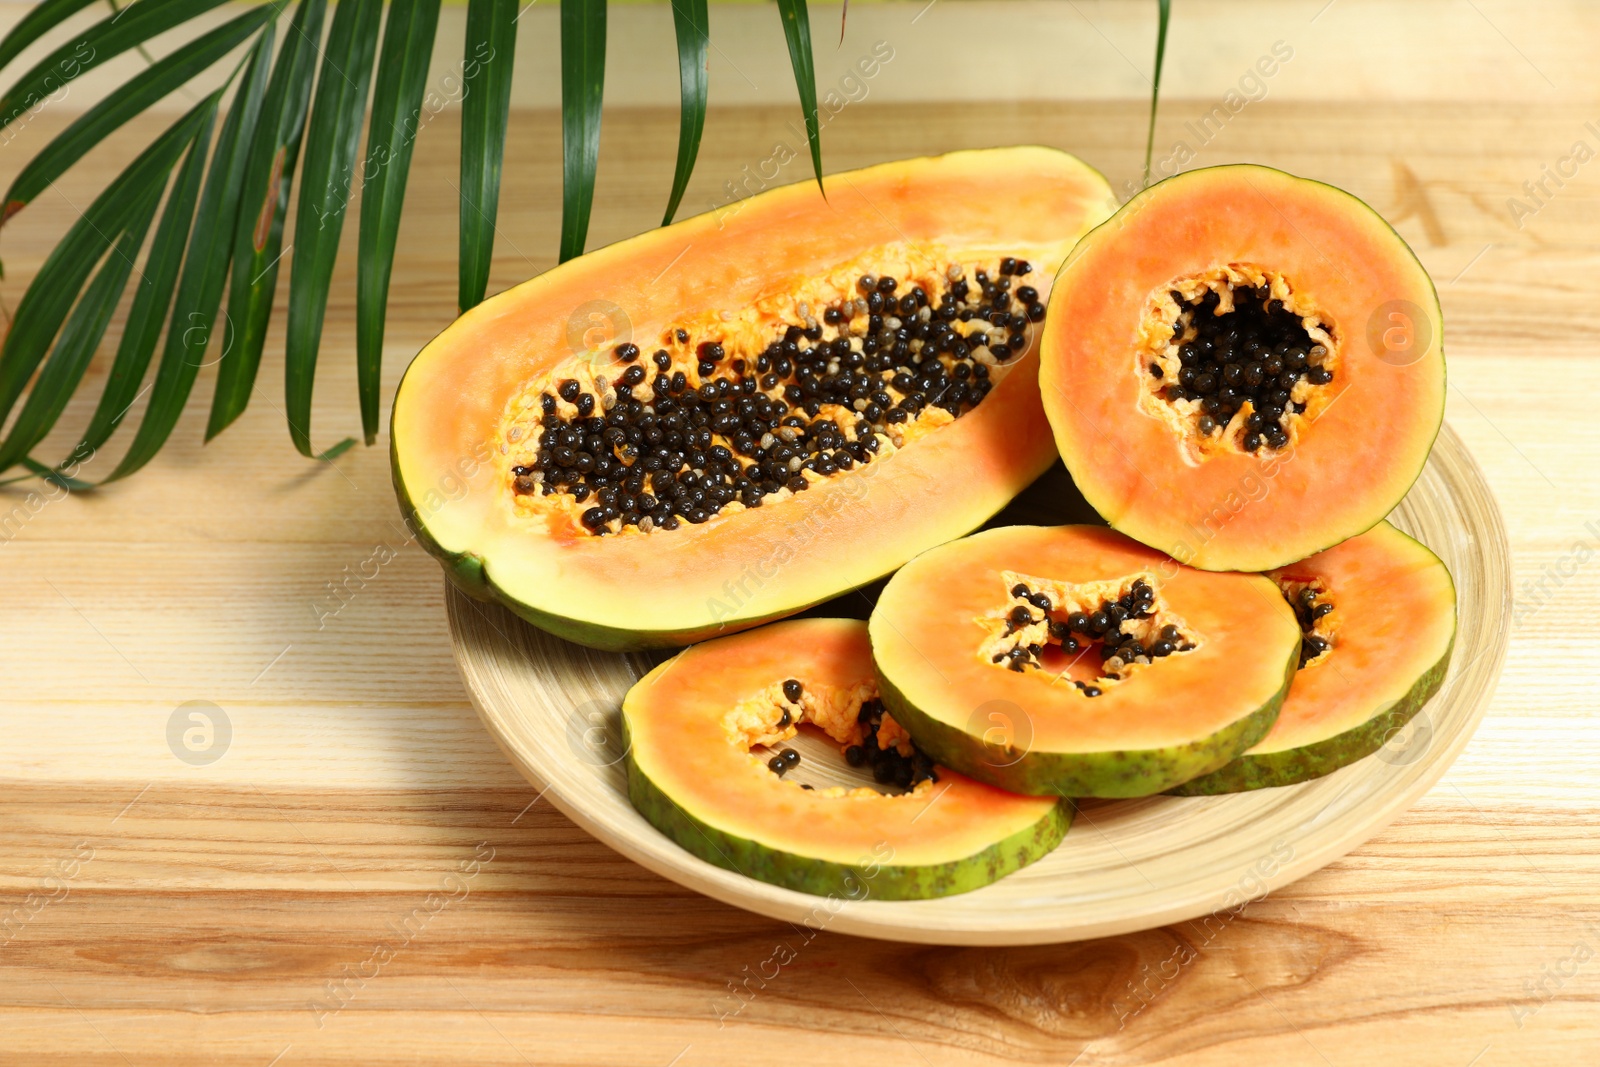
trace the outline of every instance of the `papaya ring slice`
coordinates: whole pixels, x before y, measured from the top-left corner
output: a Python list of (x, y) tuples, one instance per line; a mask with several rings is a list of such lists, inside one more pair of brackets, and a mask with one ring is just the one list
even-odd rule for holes
[[(1298, 560), (1371, 528), (1391, 511), (1418, 477), (1443, 419), (1445, 388), (1442, 321), (1434, 285), (1410, 248), (1377, 213), (1349, 193), (1262, 166), (1234, 165), (1187, 171), (1143, 191), (1077, 244), (1056, 278), (1042, 342), (1041, 387), (1060, 455), (1085, 499), (1111, 526), (1190, 565), (1206, 569), (1263, 571)], [(1268, 351), (1232, 347), (1241, 339), (1199, 335), (1199, 326), (1246, 325), (1229, 298), (1246, 288)], [(1252, 414), (1277, 443), (1250, 439)], [(1264, 373), (1263, 364), (1282, 354), (1297, 363)], [(1214, 347), (1179, 359), (1191, 340)]]
[[(1036, 860), (1059, 844), (1071, 821), (1072, 806), (1053, 797), (1018, 796), (944, 769), (909, 792), (885, 795), (869, 787), (809, 789), (774, 771), (749, 749), (753, 741), (779, 746), (804, 721), (825, 725), (836, 740), (849, 739), (859, 706), (877, 692), (865, 622), (840, 618), (787, 621), (693, 646), (658, 666), (630, 690), (624, 701), (629, 798), (646, 819), (688, 851), (718, 866), (786, 888), (850, 900), (927, 898), (974, 890)], [(784, 682), (799, 683), (785, 695)]]

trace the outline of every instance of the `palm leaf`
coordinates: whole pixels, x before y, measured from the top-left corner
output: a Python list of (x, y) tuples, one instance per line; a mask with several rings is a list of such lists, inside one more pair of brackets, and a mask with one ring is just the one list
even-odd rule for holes
[(680, 204), (696, 161), (705, 121), (708, 92), (707, 48), (709, 43), (707, 1), (703, 0), (672, 0), (678, 54), (681, 99), (678, 153), (673, 186), (662, 225), (670, 224)]
[(493, 249), (516, 41), (517, 0), (469, 0), (463, 82), (460, 183), (458, 308), (463, 312), (480, 303), (486, 290)]
[[(195, 138), (188, 150), (188, 155), (169, 194), (138, 283), (108, 379), (90, 424), (70, 456), (57, 466), (64, 469), (77, 460), (95, 453), (113, 434), (136, 399), (170, 306), (205, 168), (208, 146)], [(252, 51), (252, 64), (260, 57), (261, 44)], [(251, 75), (247, 71), (245, 85), (250, 85)]]
[(296, 253), (291, 270), (286, 341), (286, 408), (291, 440), (302, 454), (311, 456), (310, 424), (313, 383), (329, 289), (352, 184), (353, 170), (370, 84), (383, 0), (342, 0), (336, 8), (324, 54), (308, 131), (305, 169), (296, 216)]
[(5, 197), (7, 217), (21, 210), (84, 155), (132, 118), (173, 92), (231, 52), (276, 15), (272, 8), (265, 7), (249, 11), (171, 53), (138, 75), (78, 118), (39, 152), (15, 178)]
[[(310, 455), (309, 421), (319, 345), (378, 43), (383, 0), (342, 0), (335, 12), (325, 55), (319, 49), (328, 0), (301, 0), (274, 64), (274, 21), (290, 0), (273, 0), (187, 41), (78, 118), (17, 173), (0, 209), (0, 220), (29, 203), (116, 130), (256, 35), (244, 80), (212, 153), (206, 152), (221, 92), (213, 93), (119, 174), (53, 251), (24, 295), (0, 354), (0, 426), (27, 390), (27, 400), (0, 446), (0, 469), (20, 463), (34, 474), (76, 487), (84, 486), (60, 468), (46, 468), (26, 454), (47, 434), (79, 387), (130, 277), (172, 171), (188, 153), (161, 213), (105, 389), (74, 458), (104, 444), (137, 398), (166, 322), (165, 343), (138, 434), (111, 477), (122, 478), (146, 464), (169, 439), (209, 347), (225, 285), (232, 339), (224, 348), (206, 438), (220, 432), (246, 408), (257, 376), (282, 259), (292, 251), (285, 387), (291, 440)], [(409, 170), (441, 0), (392, 0), (372, 97), (357, 271), (357, 366), (363, 434), (369, 445), (377, 436), (386, 307)], [(515, 50), (518, 0), (469, 0), (462, 134), (459, 303), (463, 311), (482, 301), (492, 261)], [(563, 191), (560, 260), (582, 255), (591, 218), (600, 143), (608, 0), (561, 0)], [(139, 0), (48, 51), (0, 95), (0, 128), (86, 71), (210, 11), (225, 0)], [(708, 109), (708, 0), (673, 0), (680, 87), (680, 130), (665, 225), (680, 209), (698, 156)], [(823, 184), (815, 62), (806, 0), (777, 0), (817, 182)], [(42, 0), (0, 43), (1, 71), (94, 0)], [(1171, 0), (1158, 0), (1159, 20), (1145, 168), (1148, 180)], [(283, 247), (286, 213), (303, 142), (307, 158), (298, 199), (296, 248)]]
[[(107, 481), (119, 479), (140, 469), (162, 448), (181, 414), (212, 338), (230, 264), (238, 214), (243, 210), (240, 197), (250, 146), (260, 117), (271, 38), (265, 34), (252, 51), (244, 78), (215, 145), (190, 234), (166, 340), (151, 391), (151, 397), (133, 442)], [(225, 323), (223, 359), (232, 343)]]
[(1158, 29), (1146, 149), (1144, 164), (1143, 183), (1148, 186), (1149, 181), (1161, 78), (1164, 59), (1164, 53), (1170, 16), (1170, 0), (1158, 0)]
[(95, 0), (43, 0), (26, 13), (0, 43), (0, 70), (4, 69), (31, 45), (79, 11), (95, 2)]
[(389, 285), (410, 164), (440, 9), (440, 0), (392, 0), (385, 31), (375, 84), (363, 180), (357, 275), (357, 348), (358, 382), (364, 438), (369, 445), (375, 441), (379, 423), (382, 352)]
[(824, 193), (820, 147), (820, 133), (817, 104), (813, 53), (806, 0), (777, 0), (806, 126), (807, 136), (815, 174), (819, 187)]
[(4, 422), (39, 364), (90, 273), (123, 228), (123, 220), (138, 209), (153, 188), (160, 188), (207, 115), (203, 103), (180, 118), (119, 174), (89, 206), (46, 259), (19, 303), (0, 355), (0, 423)]
[(561, 0), (563, 179), (563, 206), (559, 258), (562, 263), (583, 253), (589, 225), (598, 160), (603, 93), (607, 12), (606, 0)]
[(78, 387), (104, 334), (131, 273), (160, 200), (165, 183), (154, 182), (143, 193), (142, 202), (133, 205), (117, 241), (69, 317), (52, 352), (41, 369), (8, 436), (0, 447), (0, 470), (10, 469), (48, 434)]
[(35, 64), (0, 98), (0, 128), (10, 124), (22, 113), (86, 72), (157, 35), (191, 20), (224, 2), (220, 0), (140, 0), (130, 7), (96, 24), (50, 53)]
[[(20, 463), (30, 474), (7, 480), (4, 484), (35, 476), (60, 487), (69, 492), (78, 491), (95, 488), (94, 483), (75, 478), (63, 472), (44, 465), (28, 457), (24, 457)], [(74, 460), (69, 463), (75, 467), (78, 461)]]
[(206, 435), (207, 441), (232, 423), (248, 406), (262, 353), (280, 265), (284, 223), (315, 73), (316, 53), (326, 9), (326, 0), (301, 0), (259, 105), (259, 117), (252, 132), (235, 222), (227, 318), (234, 332), (234, 343), (220, 363)]
[(143, 467), (162, 448), (181, 414), (212, 338), (232, 254), (231, 236), (241, 207), (238, 195), (243, 175), (250, 120), (257, 108), (243, 91), (232, 107), (214, 149), (190, 236), (171, 318), (148, 404), (133, 442), (107, 481), (121, 479)]

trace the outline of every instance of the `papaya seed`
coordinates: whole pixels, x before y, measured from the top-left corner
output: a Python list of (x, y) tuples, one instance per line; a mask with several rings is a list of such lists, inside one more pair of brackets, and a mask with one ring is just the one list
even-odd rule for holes
[[(651, 375), (632, 341), (615, 345), (611, 354), (627, 367), (610, 382), (597, 377), (591, 389), (580, 378), (560, 378), (539, 395), (539, 427), (527, 436), (534, 455), (514, 456), (515, 466), (529, 471), (510, 475), (514, 495), (565, 502), (582, 531), (599, 536), (634, 528), (643, 533), (708, 522), (732, 504), (755, 509), (882, 457), (885, 440), (902, 446), (908, 429), (936, 408), (956, 418), (977, 407), (994, 387), (990, 368), (1003, 366), (1029, 346), (1029, 326), (1044, 316), (1039, 291), (1030, 285), (1010, 291), (1012, 279), (1032, 270), (1027, 261), (1005, 256), (995, 281), (982, 268), (973, 272), (976, 288), (956, 263), (924, 280), (906, 281), (869, 271), (858, 275), (851, 298), (816, 307), (796, 300), (797, 323), (777, 324), (766, 347), (758, 351), (707, 330), (691, 345), (689, 331), (679, 325), (661, 336), (668, 346), (653, 351)], [(651, 506), (575, 507), (604, 489), (644, 472), (672, 474), (673, 483), (654, 492)], [(796, 431), (778, 447), (772, 433), (785, 425)], [(599, 435), (615, 429), (622, 438)]]

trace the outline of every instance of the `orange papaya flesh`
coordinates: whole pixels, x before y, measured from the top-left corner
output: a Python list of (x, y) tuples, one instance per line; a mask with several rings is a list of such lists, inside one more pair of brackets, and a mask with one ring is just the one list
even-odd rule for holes
[[(1023, 797), (926, 764), (879, 704), (865, 622), (802, 618), (695, 645), (656, 667), (627, 693), (623, 709), (630, 800), (642, 815), (685, 849), (718, 866), (797, 891), (859, 899), (914, 899), (964, 892), (989, 883), (1053, 850), (1070, 825), (1072, 806), (1055, 798)], [(838, 746), (831, 757), (838, 772), (847, 766), (841, 752), (870, 747), (916, 763), (910, 790), (889, 794), (867, 785), (811, 787), (796, 780), (809, 769), (788, 745), (802, 728), (823, 732)]]
[(1262, 739), (1274, 722), (1299, 658), (1300, 632), (1293, 610), (1266, 576), (1191, 569), (1115, 531), (1093, 526), (994, 528), (925, 552), (888, 580), (868, 623), (885, 706), (928, 755), (977, 779), (1017, 792), (1080, 797), (1135, 797), (1157, 793), (1219, 768)]
[(1455, 589), (1447, 568), (1430, 550), (1385, 521), (1355, 538), (1271, 574), (1303, 626), (1302, 661), (1272, 731), (1230, 764), (1172, 790), (1183, 795), (1205, 795), (1292, 784), (1325, 775), (1375, 752), (1409, 722), (1442, 685), (1451, 658), (1456, 630)]
[(1259, 166), (1235, 165), (1189, 171), (1144, 190), (1077, 245), (1056, 278), (1042, 343), (1041, 386), (1060, 454), (1083, 495), (1111, 526), (1198, 568), (1263, 571), (1300, 559), (1372, 527), (1387, 515), (1419, 475), (1443, 418), (1445, 376), (1440, 309), (1432, 281), (1405, 243), (1382, 218), (1355, 197), (1323, 184)]
[(568, 639), (610, 649), (670, 646), (733, 631), (795, 612), (886, 574), (919, 550), (976, 528), (1047, 467), (1055, 451), (1038, 394), (1036, 334), (1053, 273), (1074, 241), (1115, 207), (1104, 178), (1071, 156), (1045, 148), (1008, 148), (891, 163), (831, 177), (826, 201), (811, 182), (773, 189), (730, 208), (640, 235), (563, 264), (468, 311), (416, 357), (398, 389), (392, 422), (394, 484), (411, 525), (457, 583)]

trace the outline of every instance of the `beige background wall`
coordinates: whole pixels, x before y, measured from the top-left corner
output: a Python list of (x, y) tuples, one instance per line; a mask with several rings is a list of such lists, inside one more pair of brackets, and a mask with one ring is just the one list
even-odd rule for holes
[[(1174, 11), (1164, 94), (1169, 99), (1220, 100), (1229, 89), (1290, 100), (1383, 99), (1456, 99), (1536, 101), (1600, 95), (1600, 66), (1593, 62), (1593, 44), (1600, 39), (1600, 5), (1569, 0), (1534, 4), (1489, 0), (1292, 0), (1276, 4), (1237, 0), (1179, 0)], [(863, 89), (840, 81), (882, 40), (894, 56), (864, 87), (874, 100), (1115, 99), (1146, 96), (1150, 90), (1156, 6), (1153, 0), (948, 0), (866, 3), (857, 0), (840, 43), (838, 4), (812, 4), (819, 86), (860, 95)], [(775, 5), (711, 4), (713, 104), (779, 103), (794, 100), (794, 88)], [(619, 106), (676, 104), (678, 89), (671, 12), (665, 3), (613, 5), (609, 18), (607, 104)], [(529, 4), (521, 18), (514, 100), (516, 106), (554, 106), (559, 100), (558, 4), (553, 0)], [(451, 77), (463, 54), (465, 8), (451, 5), (443, 13), (431, 82), (446, 107), (454, 98)], [(54, 106), (80, 110), (145, 62), (131, 53), (92, 73)], [(1259, 87), (1248, 81), (1252, 66), (1280, 40), (1294, 56)], [(1570, 26), (1565, 36), (1519, 34), (1535, 7), (1542, 23)], [(8, 29), (31, 4), (0, 2), (0, 29)], [(107, 9), (96, 5), (79, 16), (79, 24), (103, 17)], [(158, 55), (177, 44), (176, 33), (151, 45)], [(212, 25), (231, 16), (231, 4), (200, 24)], [(185, 103), (181, 93), (165, 103), (173, 109)]]

